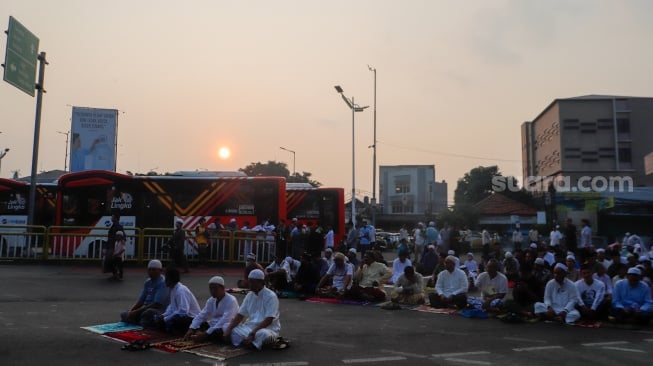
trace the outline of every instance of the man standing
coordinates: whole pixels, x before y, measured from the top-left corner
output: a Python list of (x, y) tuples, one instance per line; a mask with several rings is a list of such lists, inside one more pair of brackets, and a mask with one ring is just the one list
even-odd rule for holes
[(554, 230), (551, 231), (550, 236), (550, 247), (554, 247), (557, 251), (557, 248), (560, 244), (560, 242), (562, 238), (562, 234), (559, 229), (561, 227), (558, 225), (556, 225)]
[(582, 226), (581, 233), (581, 239), (580, 243), (579, 248), (580, 253), (578, 253), (580, 261), (582, 264), (587, 257), (589, 252), (593, 246), (592, 241), (592, 232), (589, 220), (584, 219), (580, 221)]
[(577, 321), (580, 317), (580, 313), (575, 308), (580, 299), (578, 293), (577, 288), (573, 282), (567, 278), (568, 267), (562, 263), (558, 263), (554, 269), (554, 278), (547, 283), (544, 294), (544, 302), (536, 302), (534, 306), (534, 313), (543, 319), (548, 320), (554, 320), (571, 324)]
[(183, 229), (182, 230), (183, 221), (178, 218), (175, 222), (175, 229), (172, 237), (168, 244), (170, 248), (172, 260), (172, 267), (178, 268), (183, 267), (185, 273), (189, 273), (188, 265), (184, 251), (185, 245), (185, 233)]
[(523, 240), (523, 237), (520, 230), (520, 225), (516, 224), (512, 235), (513, 249), (514, 252), (521, 251), (522, 244)]
[(214, 276), (209, 281), (209, 291), (211, 296), (206, 302), (205, 306), (201, 311), (193, 320), (184, 337), (185, 340), (192, 340), (199, 343), (207, 339), (213, 342), (221, 341), (225, 330), (236, 315), (239, 307), (237, 300), (233, 295), (226, 293), (225, 288), (224, 279), (219, 276)]
[(154, 327), (154, 314), (160, 315), (164, 310), (168, 304), (169, 300), (169, 291), (165, 283), (165, 279), (162, 275), (162, 263), (158, 260), (154, 259), (149, 262), (147, 267), (148, 277), (143, 286), (143, 288), (137, 300), (134, 304), (128, 311), (121, 313), (121, 320), (124, 322), (139, 324), (144, 327)]
[(231, 342), (234, 346), (244, 346), (253, 345), (257, 350), (261, 350), (264, 344), (273, 344), (277, 338), (281, 328), (280, 323), (279, 301), (275, 293), (264, 286), (265, 276), (263, 272), (257, 269), (252, 271), (248, 276), (251, 291), (246, 296), (236, 315), (224, 332), (224, 339)]
[(362, 220), (362, 225), (359, 231), (359, 252), (360, 250), (362, 256), (364, 256), (365, 252), (369, 250), (371, 245), (370, 236), (370, 226), (368, 225), (366, 220)]
[[(104, 272), (107, 273), (111, 272), (111, 273), (115, 272), (114, 264), (113, 259), (112, 260), (115, 246), (116, 234), (118, 232), (124, 232), (124, 228), (119, 222), (120, 217), (118, 213), (111, 214), (111, 226), (108, 231), (106, 246), (104, 249)], [(114, 278), (113, 275), (110, 279)]]
[(573, 225), (571, 218), (567, 218), (564, 230), (564, 236), (565, 240), (566, 250), (575, 253), (577, 252), (577, 230), (575, 225)]
[(432, 307), (439, 308), (455, 307), (462, 310), (467, 304), (467, 293), (469, 286), (467, 275), (456, 266), (456, 257), (450, 255), (445, 258), (445, 270), (438, 274), (434, 293), (429, 294), (430, 303)]
[(424, 231), (424, 224), (420, 221), (417, 226), (413, 232), (414, 241), (415, 249), (414, 247), (415, 261), (417, 263), (419, 263), (419, 256), (421, 256), (423, 252), (426, 239), (426, 235)]
[(180, 272), (175, 268), (170, 268), (166, 271), (165, 278), (166, 285), (170, 290), (170, 302), (164, 313), (159, 317), (155, 317), (158, 321), (160, 327), (165, 328), (166, 332), (173, 333), (183, 333), (190, 325), (195, 317), (199, 314), (201, 310), (196, 298), (190, 290), (180, 282)]
[(206, 226), (206, 221), (204, 217), (201, 217), (195, 230), (195, 240), (197, 247), (198, 254), (198, 258), (200, 265), (204, 265), (209, 258), (210, 250), (210, 235)]

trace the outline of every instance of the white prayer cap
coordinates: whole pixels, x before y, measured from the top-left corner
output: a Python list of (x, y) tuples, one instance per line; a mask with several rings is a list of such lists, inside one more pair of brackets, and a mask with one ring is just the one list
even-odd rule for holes
[(554, 268), (558, 268), (566, 272), (568, 272), (568, 270), (569, 270), (567, 266), (561, 263), (557, 263)]
[(630, 236), (630, 233), (628, 232), (626, 232), (625, 236)]
[(576, 259), (575, 256), (571, 255), (569, 255), (565, 258), (568, 260), (573, 260), (575, 263)]
[(289, 264), (292, 264), (293, 262), (293, 258), (289, 256), (285, 258), (285, 262)]
[(162, 269), (162, 264), (160, 260), (155, 259), (150, 261), (149, 262), (147, 268), (150, 269), (150, 268), (157, 269)]
[(636, 275), (641, 275), (641, 273), (640, 269), (635, 267), (632, 267), (628, 269), (627, 274)]
[(636, 244), (635, 243), (634, 248), (641, 248), (641, 246), (638, 242), (638, 244)]
[(429, 224), (429, 226), (435, 226), (435, 222), (434, 221), (430, 221)]
[(556, 225), (556, 229), (559, 229), (561, 227), (558, 225)]
[(575, 254), (573, 252), (569, 251), (567, 252), (567, 256), (575, 256)]
[(256, 255), (253, 253), (249, 253), (247, 256), (247, 260), (256, 260)]
[(356, 254), (357, 253), (356, 248), (351, 248), (347, 251), (350, 253)]
[(179, 219), (176, 219), (175, 222), (177, 224), (183, 224), (183, 220)]
[(224, 286), (225, 284), (224, 280), (222, 277), (218, 276), (215, 276), (211, 278), (208, 283), (211, 284), (216, 284)]
[(512, 258), (513, 256), (513, 255), (510, 251), (506, 251), (508, 252), (505, 252), (505, 257), (508, 258)]
[(452, 255), (448, 255), (445, 259), (445, 261), (449, 261), (455, 263), (456, 261), (456, 257)]
[(543, 258), (536, 258), (534, 262), (535, 264), (544, 265), (545, 262)]
[(434, 251), (435, 247), (435, 246), (431, 244), (426, 247), (429, 249), (433, 249)]
[(604, 253), (605, 251), (605, 249), (601, 248), (600, 248), (595, 251), (598, 253)]
[(422, 222), (418, 222), (418, 226), (424, 226), (424, 223)]
[(118, 231), (114, 234), (117, 236), (122, 236), (124, 237), (125, 235), (123, 231)]
[(249, 273), (248, 278), (249, 279), (264, 280), (265, 278), (264, 272), (259, 269), (254, 269)]
[(235, 223), (236, 221), (236, 219), (235, 218), (231, 218), (230, 221), (230, 223)]
[(447, 254), (451, 256), (455, 255), (455, 251), (453, 250), (448, 250)]
[(641, 263), (649, 261), (649, 258), (648, 257), (643, 255), (644, 256), (640, 256), (638, 261)]
[(467, 255), (468, 256), (472, 256), (473, 258), (474, 254), (472, 252), (468, 252)]
[(531, 243), (530, 246), (530, 248), (535, 249), (539, 248), (538, 247), (536, 243)]
[(298, 220), (296, 217), (292, 219), (293, 222), (297, 222)]
[(329, 247), (330, 248), (326, 248), (325, 253), (327, 252), (332, 253), (333, 253), (333, 249)]

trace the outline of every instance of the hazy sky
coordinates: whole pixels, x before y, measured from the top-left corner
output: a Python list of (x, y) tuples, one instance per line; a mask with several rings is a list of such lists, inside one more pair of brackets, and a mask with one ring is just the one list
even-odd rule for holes
[[(309, 172), (324, 185), (351, 188), (351, 113), (332, 86), (339, 85), (360, 105), (373, 105), (373, 74), (366, 65), (377, 68), (377, 161), (379, 165), (434, 164), (437, 179), (448, 181), (451, 201), (457, 180), (475, 166), (497, 164), (504, 174), (521, 176), (520, 123), (532, 119), (555, 98), (590, 94), (653, 95), (652, 1), (336, 1), (89, 1), (5, 0), (0, 3), (0, 26), (5, 30), (11, 14), (40, 38), (40, 50), (46, 52), (50, 63), (46, 71), (38, 171), (64, 168), (65, 137), (56, 131), (69, 131), (71, 105), (119, 109), (118, 171), (235, 170), (253, 162), (282, 161), (292, 170), (292, 154), (279, 149), (280, 145), (296, 151), (296, 170)], [(23, 176), (30, 174), (35, 108), (35, 99), (4, 82), (0, 83), (0, 147), (12, 149), (2, 161), (1, 177), (9, 177), (15, 169)], [(371, 196), (372, 176), (373, 110), (356, 114), (356, 187)], [(227, 161), (218, 158), (218, 148), (228, 146), (233, 153)], [(2, 37), (0, 50), (4, 58), (6, 37)]]

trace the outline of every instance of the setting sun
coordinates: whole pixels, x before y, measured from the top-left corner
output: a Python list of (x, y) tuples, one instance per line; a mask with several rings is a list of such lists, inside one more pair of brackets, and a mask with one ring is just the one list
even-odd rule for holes
[(230, 151), (228, 147), (221, 147), (219, 150), (218, 154), (221, 159), (226, 159), (230, 157)]

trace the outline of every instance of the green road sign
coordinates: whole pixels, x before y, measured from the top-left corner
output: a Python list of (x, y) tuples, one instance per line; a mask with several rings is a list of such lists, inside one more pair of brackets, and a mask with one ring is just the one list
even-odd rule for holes
[(39, 39), (19, 22), (10, 15), (4, 69), (4, 75), (3, 79), (33, 97), (35, 93), (36, 67), (38, 53)]

